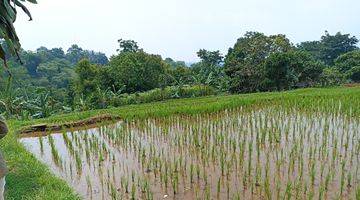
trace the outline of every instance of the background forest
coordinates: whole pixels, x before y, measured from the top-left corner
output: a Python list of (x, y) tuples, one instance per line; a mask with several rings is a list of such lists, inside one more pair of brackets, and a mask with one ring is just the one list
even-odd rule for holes
[(21, 61), (9, 57), (9, 65), (11, 69), (12, 77), (1, 71), (0, 84), (0, 91), (5, 91), (0, 94), (0, 112), (10, 118), (25, 119), (42, 118), (57, 114), (149, 102), (175, 98), (197, 97), (222, 93), (246, 93), (268, 91), (280, 91), (308, 87), (323, 87), (360, 82), (360, 51), (357, 45), (359, 41), (355, 36), (339, 33), (332, 35), (327, 32), (317, 41), (308, 41), (295, 45), (284, 35), (267, 35), (257, 32), (249, 32), (237, 40), (233, 47), (229, 48), (227, 55), (221, 55), (220, 51), (210, 51), (202, 49), (197, 52), (200, 61), (189, 66), (183, 61), (176, 61), (170, 58), (164, 59), (160, 56), (145, 52), (135, 41), (120, 39), (118, 53), (109, 58), (103, 53), (83, 49), (77, 45), (73, 45), (66, 51), (60, 48), (49, 49), (45, 47), (41, 47), (34, 51), (21, 50), (20, 55)]

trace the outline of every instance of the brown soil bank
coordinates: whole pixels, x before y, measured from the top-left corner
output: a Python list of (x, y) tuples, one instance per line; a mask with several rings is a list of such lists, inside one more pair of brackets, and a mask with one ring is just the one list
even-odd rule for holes
[(51, 132), (63, 130), (76, 128), (83, 127), (87, 127), (101, 123), (120, 120), (120, 118), (116, 116), (112, 115), (104, 114), (106, 115), (101, 115), (93, 117), (88, 119), (60, 124), (38, 124), (26, 127), (20, 131), (20, 135), (24, 136), (24, 135), (37, 133), (40, 132)]
[(360, 83), (350, 83), (348, 84), (344, 84), (345, 87), (360, 87)]

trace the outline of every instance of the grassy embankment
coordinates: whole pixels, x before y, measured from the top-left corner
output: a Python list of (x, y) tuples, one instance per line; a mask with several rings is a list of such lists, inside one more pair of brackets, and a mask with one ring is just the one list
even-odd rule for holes
[(241, 95), (235, 95), (197, 98), (172, 100), (146, 104), (126, 106), (117, 108), (102, 110), (97, 110), (58, 116), (54, 116), (46, 119), (31, 121), (9, 121), (11, 130), (9, 135), (0, 143), (1, 148), (7, 161), (10, 171), (7, 177), (6, 195), (7, 199), (78, 199), (77, 196), (65, 182), (54, 176), (46, 166), (42, 164), (18, 142), (18, 134), (20, 129), (26, 126), (39, 123), (58, 124), (81, 120), (101, 114), (111, 114), (119, 117), (125, 120), (130, 120), (136, 118), (158, 117), (176, 114), (193, 114), (218, 111), (224, 109), (242, 106), (263, 105), (280, 105), (286, 108), (296, 108), (301, 110), (312, 111), (334, 112), (334, 107), (339, 108), (335, 111), (356, 117), (360, 117), (360, 87), (352, 88), (311, 89), (304, 89), (287, 92), (277, 93), (264, 93)]

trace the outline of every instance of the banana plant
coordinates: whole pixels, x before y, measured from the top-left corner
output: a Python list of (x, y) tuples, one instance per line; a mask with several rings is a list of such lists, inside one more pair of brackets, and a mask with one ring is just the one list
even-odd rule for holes
[[(14, 22), (16, 21), (17, 11), (17, 7), (21, 8), (29, 17), (31, 22), (32, 17), (29, 11), (26, 7), (22, 2), (30, 2), (35, 4), (38, 2), (35, 0), (0, 0), (0, 40), (5, 40), (7, 47), (12, 55), (16, 56), (21, 63), (21, 60), (18, 52), (20, 51), (21, 47), (19, 40), (14, 27)], [(2, 46), (0, 46), (0, 59), (2, 59), (4, 63), (4, 66), (9, 75), (11, 76), (7, 63), (6, 58), (6, 54)]]
[(3, 115), (9, 118), (10, 117), (15, 117), (20, 118), (18, 117), (23, 116), (26, 109), (27, 102), (25, 98), (21, 95), (19, 95), (20, 91), (20, 89), (19, 88), (15, 89), (11, 89), (10, 85), (11, 81), (10, 76), (8, 82), (5, 92), (1, 92), (0, 95), (0, 113), (5, 114)]

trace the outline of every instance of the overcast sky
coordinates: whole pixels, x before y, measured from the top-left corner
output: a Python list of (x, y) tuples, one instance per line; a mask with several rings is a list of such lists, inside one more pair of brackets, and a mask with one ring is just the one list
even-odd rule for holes
[(38, 0), (40, 4), (28, 6), (34, 16), (34, 21), (28, 22), (24, 14), (19, 15), (16, 27), (24, 49), (33, 50), (40, 46), (53, 47), (63, 47), (65, 51), (70, 45), (75, 43), (86, 49), (104, 52), (109, 56), (116, 52), (118, 38), (134, 39), (147, 52), (190, 62), (197, 61), (196, 52), (201, 48), (212, 50), (220, 50), (225, 54), (230, 47), (247, 31), (259, 31), (268, 34), (282, 33), (287, 35), (293, 43), (309, 40), (318, 40), (326, 29), (332, 34), (338, 31), (351, 34), (360, 38), (360, 0), (354, 0), (100, 0)]

